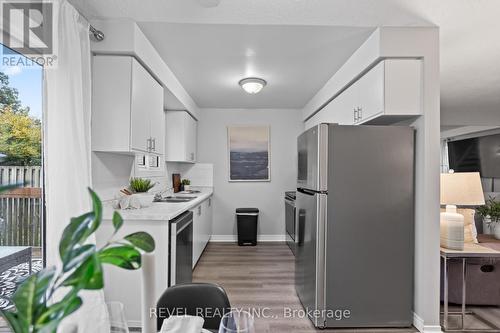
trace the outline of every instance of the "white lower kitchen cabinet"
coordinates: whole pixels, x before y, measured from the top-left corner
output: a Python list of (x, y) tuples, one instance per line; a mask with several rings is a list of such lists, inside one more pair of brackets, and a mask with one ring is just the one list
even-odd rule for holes
[(193, 211), (193, 262), (192, 266), (195, 267), (210, 239), (212, 234), (213, 215), (212, 202), (212, 197), (209, 197), (197, 206), (193, 208), (192, 213)]
[[(132, 327), (141, 327), (141, 301), (142, 269), (136, 270), (128, 270), (120, 269), (110, 265), (104, 265), (104, 291), (106, 302), (118, 301), (124, 304), (125, 317), (127, 318), (128, 325)], [(145, 231), (149, 233), (155, 240), (155, 250), (153, 253), (155, 257), (155, 279), (154, 294), (157, 300), (168, 287), (169, 261), (168, 255), (169, 251), (168, 247), (169, 241), (169, 221), (147, 220), (131, 220), (127, 219), (117, 234), (113, 239), (119, 239), (134, 232)], [(107, 241), (114, 230), (111, 220), (103, 220), (102, 224), (96, 234), (96, 240), (98, 247), (102, 247)]]
[(306, 121), (306, 129), (321, 123), (335, 123), (343, 125), (372, 124), (380, 125), (396, 123), (407, 118), (422, 115), (422, 62), (418, 59), (387, 59), (382, 61), (368, 71), (328, 103), (312, 117)]

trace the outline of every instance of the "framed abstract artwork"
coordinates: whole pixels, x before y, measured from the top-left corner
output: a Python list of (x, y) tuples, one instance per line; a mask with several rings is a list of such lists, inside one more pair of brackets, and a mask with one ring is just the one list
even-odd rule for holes
[(240, 181), (270, 181), (270, 126), (228, 126), (228, 147), (229, 169), (229, 181), (239, 182)]

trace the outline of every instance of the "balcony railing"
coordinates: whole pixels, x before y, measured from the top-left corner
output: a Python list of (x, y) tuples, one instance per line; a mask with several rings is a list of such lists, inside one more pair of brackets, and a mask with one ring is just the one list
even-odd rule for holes
[(41, 247), (42, 215), (41, 168), (37, 166), (33, 167), (11, 166), (0, 166), (0, 185), (21, 183), (25, 186), (15, 189), (5, 194), (0, 194), (0, 246), (26, 246)]

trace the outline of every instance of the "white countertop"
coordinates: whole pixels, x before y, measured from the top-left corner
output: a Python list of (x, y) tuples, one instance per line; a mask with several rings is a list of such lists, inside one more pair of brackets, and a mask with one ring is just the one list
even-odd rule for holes
[(110, 203), (104, 205), (103, 210), (103, 219), (108, 220), (112, 219), (113, 211), (118, 211), (124, 220), (149, 220), (168, 221), (173, 219), (188, 210), (196, 206), (208, 198), (213, 194), (213, 188), (204, 187), (206, 188), (196, 188), (196, 190), (200, 190), (202, 193), (189, 194), (175, 193), (174, 196), (196, 196), (197, 198), (187, 202), (177, 203), (155, 202), (149, 207), (138, 209), (127, 209), (123, 210), (119, 209), (114, 209)]

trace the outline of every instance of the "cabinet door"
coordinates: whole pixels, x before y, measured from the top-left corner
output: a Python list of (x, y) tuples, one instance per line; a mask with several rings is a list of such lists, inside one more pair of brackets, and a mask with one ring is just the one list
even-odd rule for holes
[(93, 151), (129, 152), (130, 148), (130, 124), (131, 62), (132, 58), (127, 56), (93, 56), (92, 109), (92, 133), (91, 138)]
[(186, 112), (185, 115), (185, 128), (186, 134), (185, 132), (186, 141), (185, 139), (186, 145), (186, 161), (195, 162), (197, 157), (196, 155), (197, 151), (197, 121), (193, 118), (192, 118), (190, 114)]
[(147, 152), (150, 146), (151, 132), (150, 121), (152, 113), (156, 105), (157, 101), (151, 99), (151, 90), (155, 88), (158, 84), (150, 74), (134, 58), (132, 61), (132, 84), (131, 107), (131, 130), (131, 136), (130, 145), (132, 150)]
[(202, 245), (202, 251), (203, 251), (208, 243), (208, 242), (210, 235), (210, 218), (209, 220), (210, 208), (209, 203), (210, 199), (208, 199), (203, 202), (203, 219), (202, 217), (203, 224), (203, 228), (202, 226), (203, 231), (202, 240), (203, 240)]
[(207, 205), (208, 207), (206, 212), (207, 218), (207, 242), (210, 241), (211, 237), (213, 233), (213, 196), (207, 200)]
[(197, 130), (197, 121), (186, 111), (166, 111), (166, 138), (165, 142), (166, 150), (166, 161), (177, 162), (187, 162), (192, 163), (196, 162)]
[(321, 123), (334, 123), (342, 125), (350, 125), (354, 124), (354, 111), (357, 100), (356, 99), (356, 89), (352, 86), (351, 86), (334, 99), (331, 101), (310, 119), (306, 123), (306, 129)]
[(154, 80), (153, 84), (150, 91), (151, 99), (151, 104), (152, 108), (150, 114), (150, 125), (151, 131), (150, 135), (152, 139), (152, 152), (161, 155), (163, 155), (165, 151), (164, 144), (165, 146), (165, 113), (163, 110), (163, 87), (159, 83)]
[(359, 95), (359, 99), (357, 104), (358, 112), (358, 123), (366, 121), (384, 112), (384, 62), (381, 62), (373, 68), (356, 82)]
[(358, 99), (358, 88), (356, 82), (341, 93), (336, 99), (335, 109), (336, 119), (336, 123), (343, 125), (351, 125), (356, 123), (357, 118), (357, 114), (356, 110)]
[(196, 264), (200, 256), (203, 249), (202, 246), (203, 223), (202, 218), (202, 205), (200, 204), (194, 208), (193, 213), (193, 269)]
[(165, 114), (166, 129), (165, 138), (165, 160), (171, 162), (181, 162), (185, 161), (185, 135), (183, 113), (185, 112), (177, 111), (167, 111)]
[(385, 101), (384, 110), (385, 115), (406, 115), (413, 116), (422, 114), (422, 60), (416, 59), (389, 59), (384, 61), (384, 65), (385, 69), (384, 74), (384, 97)]

